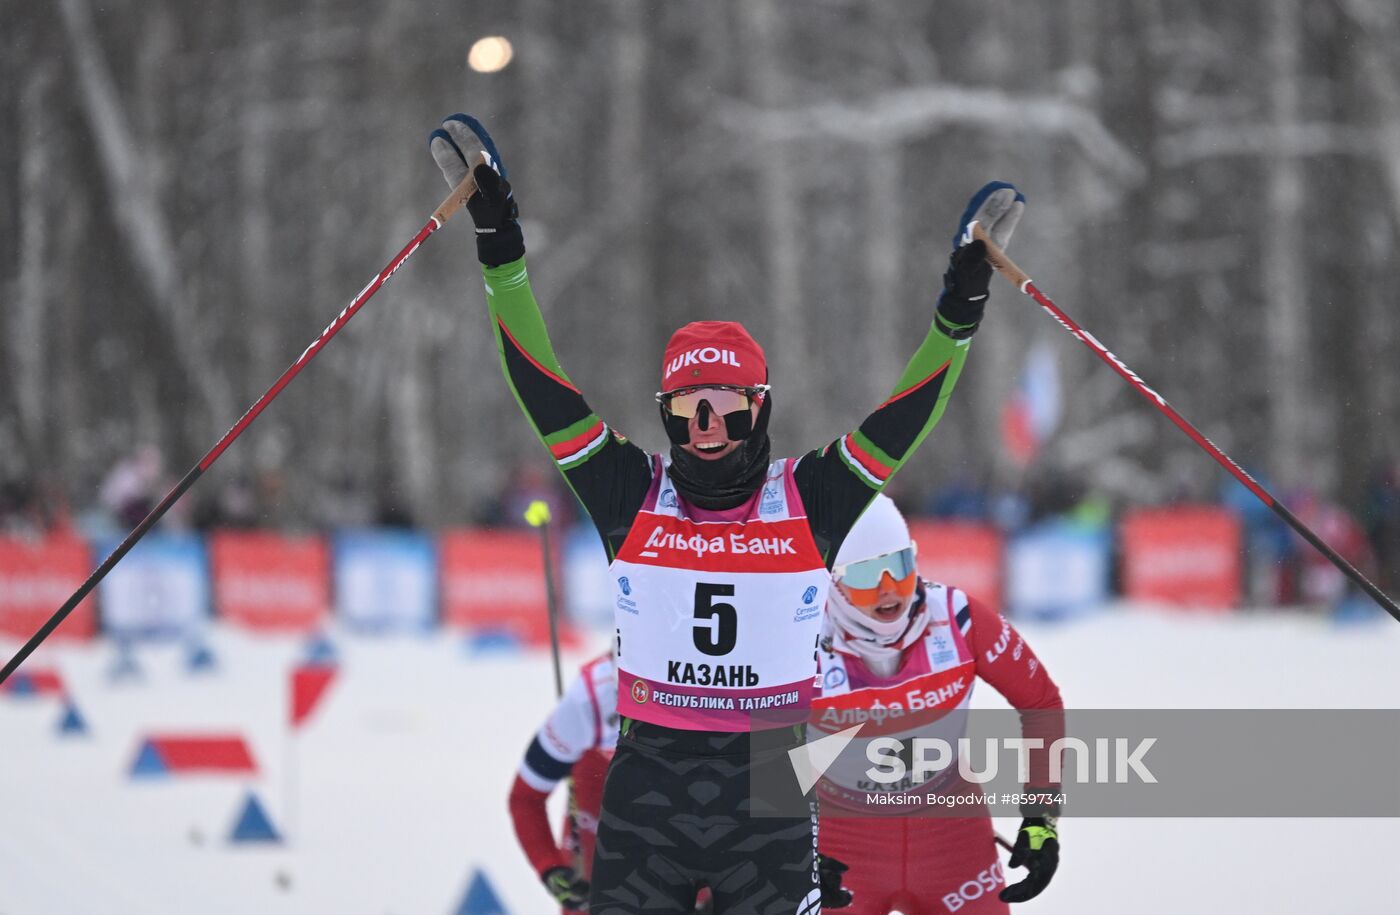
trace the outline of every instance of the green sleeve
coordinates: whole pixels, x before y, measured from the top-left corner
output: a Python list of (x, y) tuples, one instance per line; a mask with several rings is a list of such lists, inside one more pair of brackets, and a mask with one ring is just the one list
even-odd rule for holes
[(598, 528), (611, 554), (615, 552), (637, 512), (651, 479), (650, 462), (646, 453), (610, 428), (592, 409), (559, 364), (530, 285), (524, 257), (497, 267), (482, 267), (489, 312), (505, 377), (525, 415)]

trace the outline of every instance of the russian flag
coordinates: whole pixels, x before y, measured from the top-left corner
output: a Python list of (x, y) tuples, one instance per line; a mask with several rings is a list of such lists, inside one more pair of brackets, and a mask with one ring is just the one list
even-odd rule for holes
[(1062, 411), (1062, 399), (1056, 354), (1054, 348), (1045, 341), (1031, 346), (1016, 387), (1003, 406), (1001, 419), (1003, 446), (1015, 464), (1023, 468), (1032, 463), (1057, 425)]

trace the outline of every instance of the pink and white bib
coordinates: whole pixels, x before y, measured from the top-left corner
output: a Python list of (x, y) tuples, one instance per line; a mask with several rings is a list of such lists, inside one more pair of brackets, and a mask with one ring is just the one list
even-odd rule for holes
[(887, 679), (875, 675), (855, 656), (824, 649), (818, 652), (822, 687), (812, 715), (813, 737), (838, 732), (859, 724), (864, 725), (855, 742), (827, 770), (817, 789), (824, 800), (860, 809), (868, 809), (867, 794), (919, 792), (934, 788), (956, 770), (950, 767), (926, 783), (907, 778), (892, 784), (875, 783), (867, 772), (871, 764), (861, 749), (865, 742), (878, 737), (895, 737), (907, 746), (911, 737), (938, 737), (956, 746), (966, 727), (965, 711), (969, 705), (976, 678), (976, 662), (956, 616), (968, 603), (962, 591), (926, 581), (926, 611), (931, 618), (922, 638), (907, 649), (899, 669)]
[[(710, 512), (685, 504), (667, 474), (667, 463), (657, 456), (652, 486), (609, 572), (615, 588), (619, 712), (622, 716), (681, 730), (742, 731), (774, 725), (781, 719), (804, 720), (816, 690), (815, 652), (830, 576), (814, 541), (791, 473), (795, 462), (787, 458), (771, 463), (765, 483), (748, 503), (727, 512)], [(751, 723), (751, 714), (768, 713)]]

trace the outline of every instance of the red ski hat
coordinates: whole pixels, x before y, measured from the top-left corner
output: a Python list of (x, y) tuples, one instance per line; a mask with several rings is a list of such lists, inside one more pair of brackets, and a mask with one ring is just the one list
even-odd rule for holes
[(664, 351), (661, 391), (668, 392), (681, 388), (710, 385), (753, 387), (767, 382), (766, 358), (761, 347), (739, 323), (727, 321), (702, 321), (687, 324), (673, 334)]

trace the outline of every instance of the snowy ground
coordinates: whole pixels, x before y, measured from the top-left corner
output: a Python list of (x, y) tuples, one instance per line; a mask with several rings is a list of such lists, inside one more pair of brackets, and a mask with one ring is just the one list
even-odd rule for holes
[[(514, 842), (504, 804), (518, 755), (553, 698), (547, 655), (470, 655), (459, 638), (338, 639), (343, 673), (295, 744), (298, 776), (294, 815), (287, 798), (286, 672), (302, 645), (215, 630), (212, 643), (221, 668), (213, 674), (191, 675), (177, 647), (141, 649), (142, 683), (108, 684), (112, 646), (46, 648), (36, 661), (59, 667), (92, 731), (88, 738), (57, 737), (60, 704), (52, 698), (0, 697), (0, 915), (297, 913), (454, 914), (474, 870), (484, 869), (511, 915), (552, 911)], [(1396, 707), (1400, 700), (1400, 627), (1384, 620), (1341, 628), (1292, 616), (1191, 617), (1118, 609), (1073, 624), (1022, 626), (1072, 707)], [(1065, 823), (1063, 865), (1047, 895), (1017, 910), (1044, 913), (1393, 912), (1388, 874), (1400, 828), (1396, 820), (1079, 820)], [(262, 771), (256, 781), (211, 777), (134, 782), (127, 776), (142, 733), (159, 730), (244, 732)], [(273, 848), (230, 847), (226, 837), (248, 787), (254, 789), (291, 843)], [(996, 705), (989, 689), (977, 704)]]

